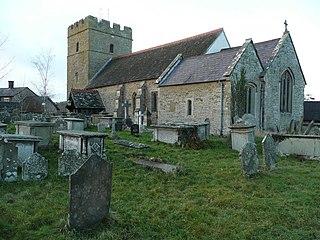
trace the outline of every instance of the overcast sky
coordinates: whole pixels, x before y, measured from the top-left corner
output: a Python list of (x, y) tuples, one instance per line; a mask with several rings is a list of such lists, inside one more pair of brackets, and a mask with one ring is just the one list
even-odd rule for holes
[(39, 82), (39, 77), (31, 62), (40, 51), (51, 49), (55, 57), (52, 70), (54, 75), (51, 79), (51, 89), (54, 94), (53, 101), (62, 101), (66, 99), (67, 43), (67, 30), (68, 26), (88, 15), (92, 15), (133, 29), (133, 51), (140, 50), (188, 37), (223, 27), (229, 41), (232, 47), (242, 45), (247, 38), (251, 38), (255, 43), (281, 37), (284, 30), (284, 20), (286, 19), (307, 83), (306, 92), (320, 100), (320, 80), (318, 70), (320, 51), (319, 43), (320, 35), (320, 0), (314, 0), (217, 0), (89, 0), (85, 1), (73, 0), (57, 0), (53, 1), (45, 0), (0, 0), (0, 34), (9, 38), (1, 48), (0, 53), (0, 66), (14, 58), (14, 62), (11, 66), (12, 70), (5, 78), (0, 81), (0, 87), (7, 87), (7, 81), (14, 80), (16, 87), (26, 86), (36, 91), (33, 83)]

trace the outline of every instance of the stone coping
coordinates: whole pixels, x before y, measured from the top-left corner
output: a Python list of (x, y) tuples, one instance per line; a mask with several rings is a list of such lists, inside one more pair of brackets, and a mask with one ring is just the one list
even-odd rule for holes
[(78, 118), (64, 118), (65, 121), (69, 121), (80, 122), (84, 122), (84, 119)]
[(40, 142), (42, 139), (42, 137), (35, 136), (31, 135), (26, 135), (10, 134), (0, 134), (1, 137), (9, 141), (29, 141)]
[(174, 129), (187, 128), (193, 128), (195, 126), (204, 126), (210, 124), (208, 123), (172, 123), (170, 124), (163, 124), (155, 125), (151, 125), (152, 128), (170, 128)]
[(238, 129), (245, 128), (243, 129), (249, 128), (253, 128), (257, 126), (255, 125), (242, 125), (238, 124), (240, 125), (235, 124), (233, 125), (228, 128), (233, 129)]
[(118, 117), (106, 116), (97, 117), (100, 119), (124, 119), (122, 117)]
[(281, 138), (298, 138), (313, 139), (319, 139), (320, 141), (320, 135), (306, 135), (298, 134), (300, 135), (296, 134), (285, 134), (271, 133), (272, 137)]
[(102, 133), (86, 131), (78, 130), (61, 130), (56, 132), (61, 135), (72, 136), (89, 137), (106, 137), (107, 135), (107, 133)]
[(14, 124), (16, 125), (20, 125), (34, 127), (49, 127), (54, 126), (54, 123), (50, 122), (46, 122), (32, 121), (15, 121)]

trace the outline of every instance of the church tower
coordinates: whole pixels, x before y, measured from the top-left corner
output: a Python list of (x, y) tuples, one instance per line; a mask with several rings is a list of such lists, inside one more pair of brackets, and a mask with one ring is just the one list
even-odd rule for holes
[(132, 28), (126, 27), (122, 30), (120, 29), (120, 25), (114, 23), (112, 28), (110, 26), (110, 22), (105, 20), (98, 21), (97, 17), (88, 16), (84, 19), (82, 19), (68, 27), (68, 45), (67, 68), (67, 94), (69, 95), (71, 88), (82, 89), (87, 86), (88, 82), (99, 70), (107, 61), (113, 57), (132, 52)]

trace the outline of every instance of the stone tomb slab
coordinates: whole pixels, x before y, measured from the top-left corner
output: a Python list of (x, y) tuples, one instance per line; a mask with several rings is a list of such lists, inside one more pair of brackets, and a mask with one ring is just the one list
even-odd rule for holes
[(72, 149), (68, 150), (65, 150), (62, 154), (58, 161), (58, 175), (61, 176), (68, 176), (75, 173), (87, 159), (88, 158), (83, 157), (76, 149)]
[(276, 167), (277, 149), (276, 143), (275, 142), (273, 138), (270, 134), (269, 134), (265, 136), (262, 141), (263, 157), (264, 162), (266, 166), (267, 170), (271, 171), (275, 169)]
[(92, 155), (75, 173), (69, 176), (69, 190), (70, 198), (68, 220), (68, 224), (71, 229), (81, 229), (89, 227), (97, 223), (102, 220), (108, 215), (110, 206), (111, 198), (112, 176), (112, 165), (99, 156), (97, 155)]
[(254, 174), (259, 172), (259, 163), (257, 151), (256, 146), (256, 144), (250, 142), (245, 144), (240, 153), (240, 158), (243, 166), (243, 170), (244, 174), (245, 175), (249, 177)]
[(120, 145), (127, 147), (139, 149), (148, 149), (149, 147), (148, 145), (141, 143), (133, 142), (125, 140), (119, 140), (114, 143)]
[(142, 165), (147, 167), (151, 167), (152, 169), (156, 169), (160, 170), (165, 173), (175, 173), (179, 171), (179, 167), (177, 167), (177, 166), (164, 163), (155, 162), (141, 159), (141, 160), (136, 161), (136, 164)]
[(34, 153), (23, 163), (22, 168), (22, 178), (24, 181), (33, 180), (40, 180), (45, 179), (48, 175), (48, 160), (46, 159), (38, 153)]
[(17, 181), (18, 177), (17, 169), (18, 165), (18, 149), (15, 145), (14, 143), (0, 141), (0, 180), (2, 180), (8, 182), (12, 182)]

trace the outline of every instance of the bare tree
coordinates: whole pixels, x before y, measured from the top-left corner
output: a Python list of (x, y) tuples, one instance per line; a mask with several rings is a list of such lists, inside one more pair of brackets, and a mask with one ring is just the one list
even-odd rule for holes
[[(12, 63), (14, 59), (15, 58), (11, 58), (11, 60), (9, 60), (9, 61), (5, 63), (0, 65), (0, 79), (2, 79), (12, 71), (12, 67), (11, 69), (10, 66)], [(8, 38), (8, 36), (0, 36), (0, 50), (2, 46), (7, 42)]]
[(53, 73), (51, 72), (52, 68), (53, 61), (55, 56), (52, 53), (52, 49), (48, 50), (43, 50), (36, 56), (32, 62), (33, 65), (37, 70), (40, 77), (40, 82), (33, 83), (36, 88), (40, 96), (47, 97), (52, 97), (53, 95), (50, 88), (50, 81), (52, 76), (53, 78)]
[(53, 93), (50, 88), (50, 81), (52, 76), (53, 78), (53, 73), (51, 72), (52, 68), (53, 61), (55, 56), (52, 53), (52, 49), (48, 50), (43, 50), (36, 56), (32, 62), (33, 65), (37, 70), (40, 77), (40, 82), (34, 83), (36, 82), (33, 83), (38, 92), (41, 97), (43, 97), (43, 112), (46, 113), (47, 111), (46, 105), (46, 101), (49, 97), (53, 97)]

